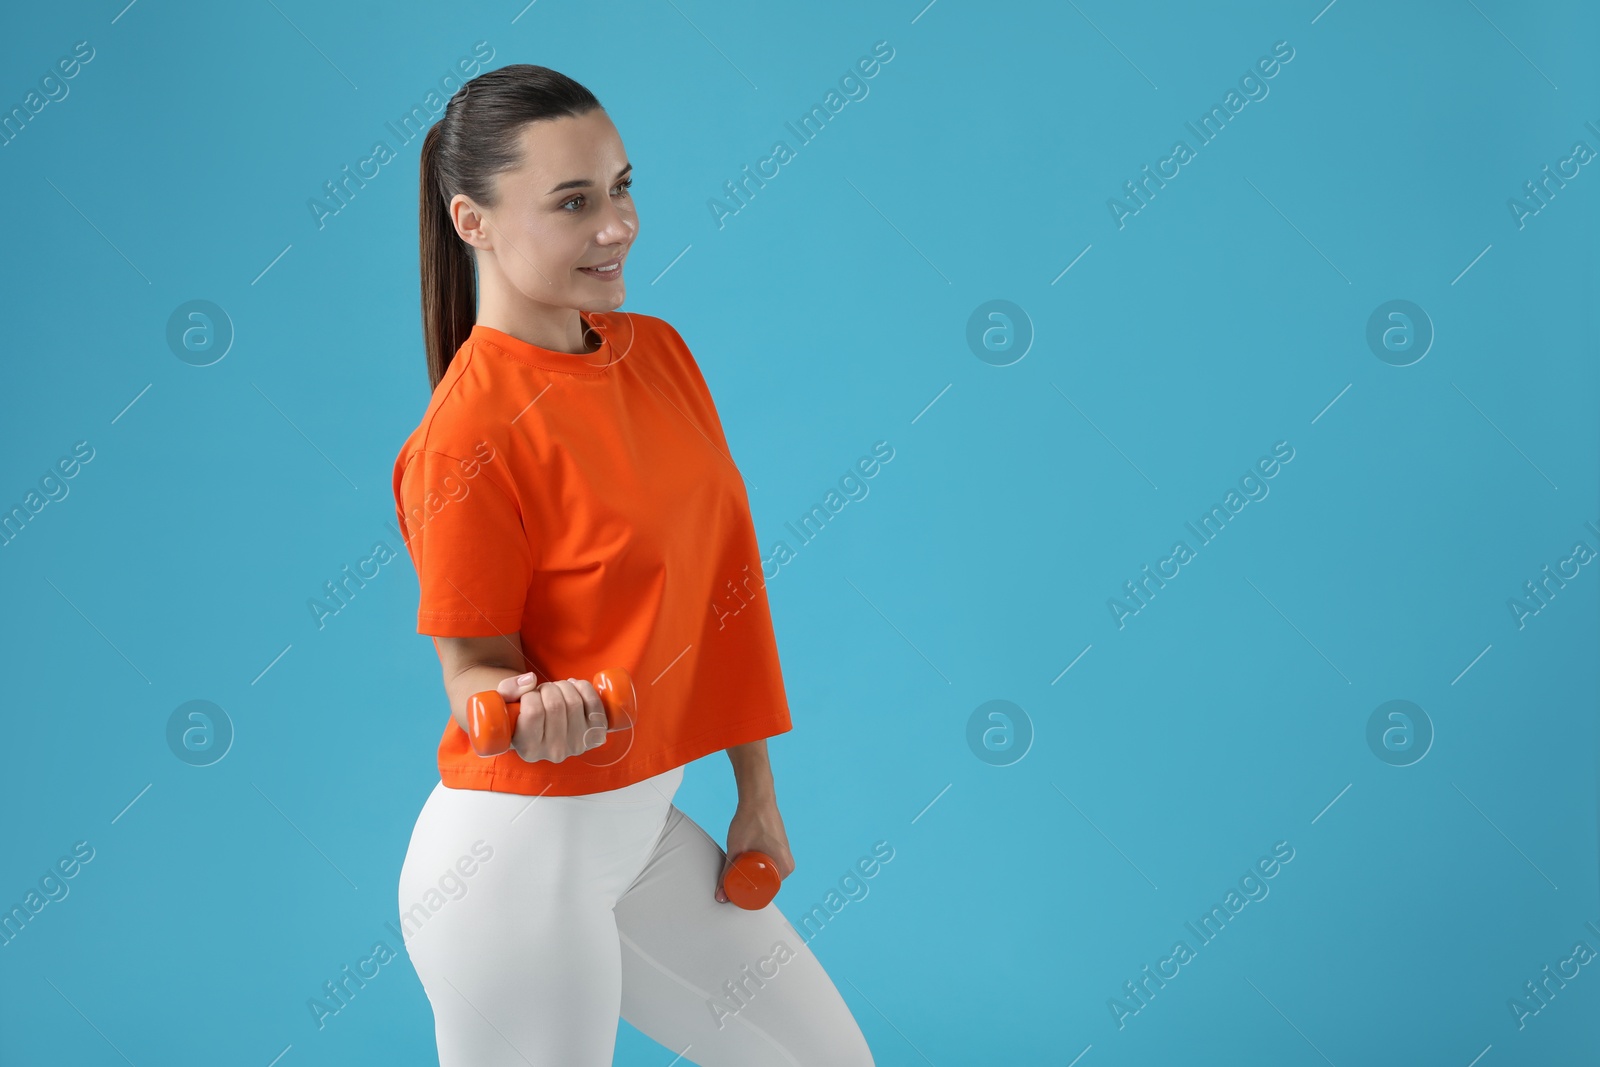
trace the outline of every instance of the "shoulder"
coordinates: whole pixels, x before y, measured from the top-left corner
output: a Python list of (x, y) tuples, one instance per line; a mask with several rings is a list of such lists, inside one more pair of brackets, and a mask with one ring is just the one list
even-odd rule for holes
[(664, 319), (657, 316), (621, 310), (605, 314), (619, 339), (625, 338), (630, 347), (641, 346), (651, 350), (667, 349), (674, 355), (689, 356), (689, 349), (678, 330)]
[(632, 322), (644, 335), (663, 336), (669, 337), (681, 342), (677, 330), (663, 318), (639, 312), (618, 310), (606, 313), (606, 317), (614, 319), (625, 319)]
[(624, 318), (632, 323), (633, 342), (630, 355), (648, 353), (648, 358), (639, 362), (654, 364), (660, 373), (709, 396), (709, 390), (703, 373), (688, 344), (680, 333), (671, 323), (660, 317), (632, 312), (612, 312), (614, 318)]
[(491, 463), (505, 446), (504, 430), (511, 422), (496, 409), (508, 397), (508, 391), (498, 388), (486, 377), (493, 366), (493, 361), (475, 357), (472, 344), (466, 343), (456, 355), (433, 393), (418, 424), (402, 445), (394, 463), (397, 482), (408, 464), (418, 455), (429, 454), (461, 462)]

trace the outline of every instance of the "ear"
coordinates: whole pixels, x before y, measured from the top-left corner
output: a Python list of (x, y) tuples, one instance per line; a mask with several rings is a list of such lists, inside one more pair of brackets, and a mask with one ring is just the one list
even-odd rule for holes
[(483, 209), (464, 194), (456, 194), (451, 200), (448, 206), (448, 212), (455, 230), (462, 240), (473, 247), (487, 250), (493, 247), (490, 237), (490, 229)]

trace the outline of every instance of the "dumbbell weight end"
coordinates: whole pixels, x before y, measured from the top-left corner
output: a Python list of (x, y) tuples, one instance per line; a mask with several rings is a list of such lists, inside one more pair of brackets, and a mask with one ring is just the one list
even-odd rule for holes
[(722, 888), (729, 901), (746, 910), (758, 910), (765, 907), (775, 896), (782, 881), (775, 861), (765, 853), (752, 850), (743, 852), (735, 856), (722, 881)]

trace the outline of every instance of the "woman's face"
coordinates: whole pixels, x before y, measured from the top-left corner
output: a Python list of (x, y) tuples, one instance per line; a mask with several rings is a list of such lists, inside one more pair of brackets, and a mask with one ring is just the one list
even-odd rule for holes
[[(525, 124), (518, 135), (523, 164), (495, 176), (497, 198), (494, 207), (479, 206), (460, 194), (450, 204), (461, 236), (476, 248), (484, 299), (516, 300), (516, 292), (527, 301), (555, 308), (606, 312), (620, 307), (625, 297), (624, 260), (638, 232), (638, 218), (630, 192), (631, 170), (619, 134), (603, 109), (597, 108), (580, 117), (568, 116)], [(602, 266), (615, 266), (609, 273), (589, 269)]]

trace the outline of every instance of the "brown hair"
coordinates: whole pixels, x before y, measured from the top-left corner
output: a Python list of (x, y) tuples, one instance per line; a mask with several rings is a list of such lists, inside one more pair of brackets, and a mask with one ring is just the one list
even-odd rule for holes
[(429, 128), (421, 146), (419, 203), (421, 304), (430, 390), (437, 387), (454, 355), (467, 337), (476, 318), (477, 290), (473, 252), (456, 232), (447, 209), (452, 196), (464, 194), (485, 207), (493, 207), (493, 176), (500, 171), (514, 168), (522, 162), (516, 134), (529, 122), (584, 114), (602, 105), (592, 92), (569, 77), (543, 66), (513, 63), (468, 80), (450, 99), (441, 118)]

